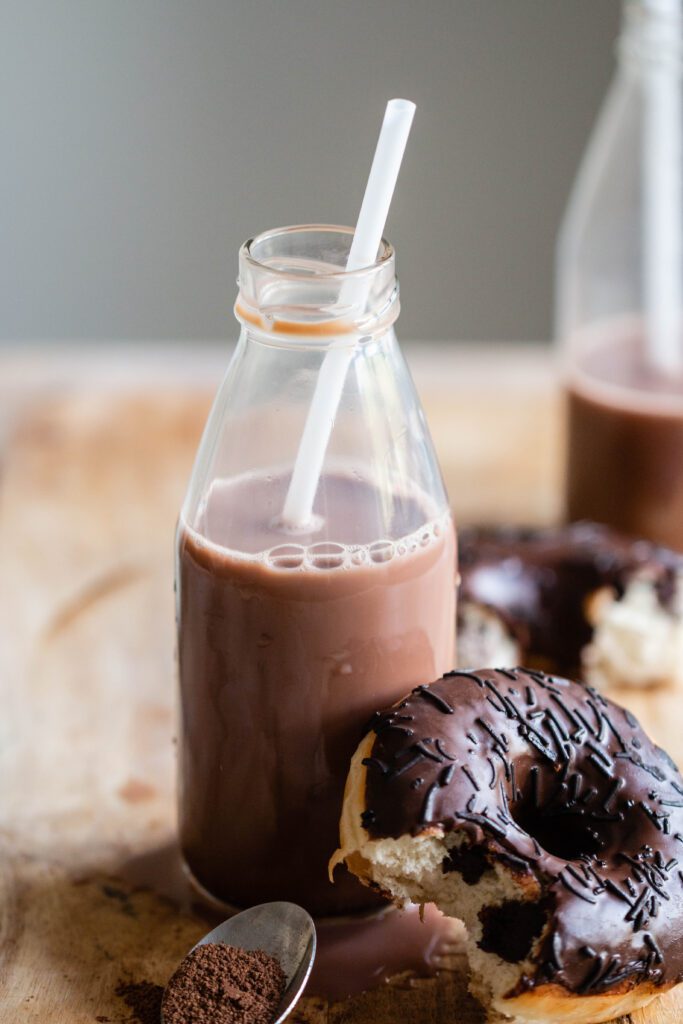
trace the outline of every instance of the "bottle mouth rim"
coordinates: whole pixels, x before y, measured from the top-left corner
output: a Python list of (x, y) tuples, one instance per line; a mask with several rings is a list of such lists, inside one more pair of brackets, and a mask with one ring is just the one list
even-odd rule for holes
[(395, 258), (395, 249), (385, 237), (381, 240), (378, 258), (371, 264), (349, 272), (343, 267), (316, 261), (312, 255), (309, 267), (282, 266), (288, 259), (295, 259), (294, 254), (272, 255), (266, 258), (255, 255), (254, 250), (258, 245), (267, 250), (268, 243), (280, 238), (293, 239), (306, 234), (322, 236), (326, 234), (333, 236), (337, 234), (347, 242), (349, 249), (355, 228), (343, 225), (325, 224), (302, 224), (269, 229), (245, 241), (239, 249), (239, 262), (244, 261), (254, 268), (275, 276), (281, 280), (302, 281), (321, 280), (329, 282), (360, 278), (370, 273), (380, 271)]

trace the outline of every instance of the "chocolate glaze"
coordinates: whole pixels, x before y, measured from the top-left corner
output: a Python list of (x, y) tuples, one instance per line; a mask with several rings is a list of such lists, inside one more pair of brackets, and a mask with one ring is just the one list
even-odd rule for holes
[(469, 601), (495, 610), (520, 645), (523, 659), (539, 658), (560, 673), (574, 673), (579, 665), (581, 649), (591, 640), (592, 629), (585, 615), (585, 599), (602, 586), (612, 587), (620, 597), (635, 575), (650, 578), (663, 607), (670, 608), (676, 594), (678, 574), (683, 573), (683, 556), (660, 546), (627, 537), (598, 524), (578, 522), (564, 527), (546, 529), (502, 528), (464, 529), (459, 533), (459, 554), (461, 578), (460, 603), (461, 610)]
[(499, 859), (520, 876), (535, 876), (543, 886), (543, 906), (550, 924), (534, 959), (534, 969), (521, 978), (519, 990), (553, 982), (577, 994), (625, 990), (645, 981), (666, 986), (683, 980), (683, 779), (670, 757), (647, 738), (634, 716), (589, 687), (527, 669), (452, 672), (427, 688), (419, 687), (398, 705), (377, 714), (371, 724), (376, 736), (367, 767), (364, 826), (373, 839), (419, 834), (433, 825), (464, 833), (471, 856), (464, 858), (462, 850), (444, 861), (443, 871), (460, 870), (466, 883), (477, 884), (477, 854), (483, 854), (488, 866)]

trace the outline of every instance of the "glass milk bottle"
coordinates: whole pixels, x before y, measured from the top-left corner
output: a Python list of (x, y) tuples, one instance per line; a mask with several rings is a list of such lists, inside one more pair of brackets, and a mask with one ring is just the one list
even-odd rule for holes
[(562, 342), (569, 422), (567, 502), (569, 517), (593, 519), (683, 550), (683, 349), (681, 323), (683, 288), (683, 103), (682, 64), (683, 41), (680, 0), (627, 0), (624, 5), (617, 69), (576, 180), (563, 225), (558, 252), (557, 332)]
[[(413, 686), (437, 678), (454, 664), (455, 537), (446, 496), (424, 417), (392, 328), (400, 310), (393, 248), (383, 241), (376, 264), (354, 273), (354, 288), (344, 288), (351, 228), (310, 226), (272, 230), (244, 244), (239, 255), (239, 293), (234, 312), (242, 326), (240, 341), (210, 414), (180, 517), (177, 536), (177, 595), (181, 736), (180, 769), (180, 837), (185, 864), (197, 886), (225, 905), (240, 907), (275, 899), (295, 900), (319, 917), (352, 912), (376, 905), (377, 897), (340, 872), (332, 886), (326, 865), (337, 844), (339, 815), (348, 763), (371, 711), (394, 701)], [(331, 348), (348, 349), (350, 361), (309, 521), (296, 527), (283, 522), (283, 510), (293, 467), (322, 362)], [(350, 294), (364, 296), (362, 304), (347, 301)]]

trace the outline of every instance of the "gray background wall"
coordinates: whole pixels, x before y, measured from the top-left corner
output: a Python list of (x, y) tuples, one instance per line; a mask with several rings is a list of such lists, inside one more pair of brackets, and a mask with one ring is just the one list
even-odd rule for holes
[(610, 74), (619, 0), (0, 0), (0, 209), (0, 338), (205, 338), (231, 336), (237, 247), (244, 238), (270, 226), (305, 221), (354, 222), (384, 105), (393, 94), (413, 98), (419, 106), (387, 233), (397, 247), (403, 299), (402, 338), (546, 338), (551, 330), (553, 239), (579, 157)]

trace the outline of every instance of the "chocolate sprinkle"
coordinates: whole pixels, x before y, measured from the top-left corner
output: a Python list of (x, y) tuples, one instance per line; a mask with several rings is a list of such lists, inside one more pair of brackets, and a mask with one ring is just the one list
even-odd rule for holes
[(427, 744), (435, 741), (430, 737), (413, 744), (413, 748), (425, 757), (430, 759), (438, 763), (443, 763), (444, 758), (441, 754), (436, 753), (428, 748)]
[(560, 882), (571, 892), (578, 897), (588, 903), (595, 904), (597, 900), (573, 887), (562, 872), (558, 877)]
[(437, 737), (435, 740), (435, 746), (438, 752), (447, 760), (456, 761), (457, 759), (455, 756), (447, 752), (440, 738)]
[(437, 792), (441, 785), (441, 784), (438, 780), (430, 786), (425, 797), (420, 821), (424, 824), (432, 821), (434, 817), (434, 805)]
[(444, 699), (437, 694), (433, 692), (425, 685), (420, 685), (412, 692), (421, 694), (425, 699), (430, 701), (441, 711), (446, 714), (453, 714), (455, 709)]

